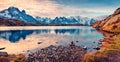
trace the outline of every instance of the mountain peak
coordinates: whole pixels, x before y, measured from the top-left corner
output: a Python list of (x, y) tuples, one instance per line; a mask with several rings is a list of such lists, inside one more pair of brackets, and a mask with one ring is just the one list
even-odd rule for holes
[(12, 7), (14, 6), (10, 7), (7, 9), (10, 11), (21, 11), (16, 7)]
[(117, 15), (120, 14), (120, 7), (117, 9), (116, 9), (113, 15)]
[(14, 14), (19, 13), (26, 14), (26, 11), (24, 10), (20, 11), (17, 7), (10, 6), (12, 7), (10, 7), (7, 9), (5, 10), (7, 10), (11, 13), (16, 13)]
[(16, 7), (12, 6), (7, 9), (19, 9)]
[(26, 11), (24, 10), (22, 10), (22, 13), (26, 14)]

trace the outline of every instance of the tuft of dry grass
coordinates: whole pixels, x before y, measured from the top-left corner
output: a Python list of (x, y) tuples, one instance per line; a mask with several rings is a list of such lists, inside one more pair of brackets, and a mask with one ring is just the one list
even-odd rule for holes
[(13, 55), (4, 56), (0, 56), (0, 62), (25, 62), (25, 58), (26, 59), (24, 55), (22, 54), (17, 55), (11, 54)]

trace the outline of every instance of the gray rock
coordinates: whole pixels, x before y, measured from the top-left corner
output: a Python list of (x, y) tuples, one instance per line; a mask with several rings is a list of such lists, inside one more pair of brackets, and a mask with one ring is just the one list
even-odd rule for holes
[(8, 56), (8, 53), (6, 52), (0, 52), (0, 56)]

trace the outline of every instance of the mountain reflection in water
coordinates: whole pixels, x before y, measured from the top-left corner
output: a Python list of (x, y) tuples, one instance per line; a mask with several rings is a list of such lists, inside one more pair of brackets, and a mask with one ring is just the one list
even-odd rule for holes
[[(0, 31), (0, 38), (3, 38), (9, 40), (11, 42), (15, 42), (20, 40), (18, 39), (22, 39), (20, 38), (25, 39), (27, 38), (25, 37), (33, 33), (40, 34), (45, 33), (49, 33), (53, 30), (46, 29), (42, 29), (44, 30), (16, 30), (4, 31)], [(55, 29), (54, 32), (56, 33), (53, 33), (57, 35), (58, 34), (64, 34), (68, 33), (70, 35), (75, 34), (79, 35), (77, 34), (81, 34), (81, 32), (86, 32), (87, 34), (88, 30), (84, 30), (84, 31), (81, 29)], [(88, 31), (93, 32), (95, 31), (95, 29), (91, 29)]]
[[(29, 47), (26, 46), (32, 45), (32, 46), (28, 48), (30, 49), (38, 46), (39, 48), (39, 46), (44, 47), (46, 47), (50, 45), (66, 45), (70, 43), (72, 40), (76, 45), (80, 46), (84, 46), (84, 45), (90, 48), (91, 49), (87, 49), (90, 51), (93, 50), (92, 47), (97, 45), (98, 43), (98, 39), (99, 41), (102, 37), (103, 39), (103, 35), (98, 32), (93, 28), (88, 26), (78, 26), (74, 28), (72, 27), (66, 27), (68, 28), (64, 27), (61, 28), (57, 27), (51, 27), (52, 29), (49, 28), (47, 29), (44, 28), (43, 30), (40, 26), (40, 29), (33, 29), (29, 30), (25, 29), (21, 30), (1, 30), (0, 33), (0, 41), (2, 41), (0, 45), (4, 47), (4, 42), (6, 41), (10, 43), (5, 44), (7, 47), (8, 49), (8, 46), (16, 48), (22, 48), (18, 46), (20, 45), (16, 45), (18, 44), (22, 45), (26, 47), (24, 50)], [(41, 42), (41, 44), (39, 45), (37, 45), (37, 42)], [(13, 44), (14, 42), (14, 45), (11, 45)], [(12, 44), (10, 44), (11, 42)], [(20, 51), (22, 51), (21, 49)], [(18, 50), (17, 52), (19, 52)], [(7, 52), (7, 49), (6, 50)]]

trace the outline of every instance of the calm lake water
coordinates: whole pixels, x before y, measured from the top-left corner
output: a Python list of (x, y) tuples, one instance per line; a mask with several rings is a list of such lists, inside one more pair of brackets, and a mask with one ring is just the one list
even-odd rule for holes
[[(92, 47), (98, 45), (98, 41), (103, 38), (103, 35), (97, 31), (93, 28), (89, 26), (42, 26), (40, 27), (36, 26), (38, 27), (32, 26), (34, 27), (1, 27), (0, 30), (0, 47), (6, 47), (6, 49), (2, 51), (6, 51), (10, 53), (19, 53), (27, 51), (25, 50), (30, 50), (38, 48), (42, 48), (47, 47), (51, 45), (66, 45), (70, 43), (72, 41), (77, 45), (83, 47), (81, 46), (86, 46), (88, 47), (88, 51), (93, 51)], [(42, 44), (38, 44), (39, 41)]]

